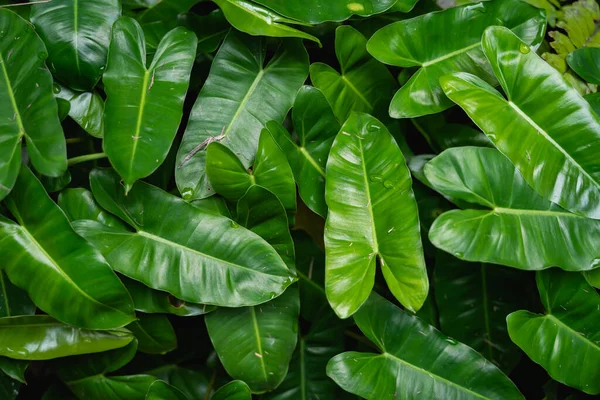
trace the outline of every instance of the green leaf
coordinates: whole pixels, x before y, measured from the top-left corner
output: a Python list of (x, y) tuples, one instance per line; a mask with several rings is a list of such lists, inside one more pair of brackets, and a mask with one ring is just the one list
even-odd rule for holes
[[(316, 24), (328, 21), (343, 21), (349, 18), (353, 15), (357, 15), (365, 17), (384, 12), (391, 8), (396, 2), (396, 0), (329, 0), (325, 2), (318, 0), (288, 0), (284, 1), (280, 0), (255, 0), (256, 3), (261, 4), (272, 9), (278, 13), (287, 17), (313, 24)], [(399, 2), (404, 5), (404, 11), (409, 11), (415, 4), (417, 0), (400, 0)]]
[(333, 144), (327, 164), (326, 197), (329, 210), (325, 228), (326, 270), (326, 286), (327, 298), (338, 316), (346, 318), (352, 315), (367, 299), (374, 285), (376, 260), (380, 261), (382, 271), (389, 288), (405, 307), (412, 311), (419, 310), (428, 294), (428, 281), (421, 241), (417, 206), (412, 189), (412, 181), (402, 153), (384, 125), (374, 118), (366, 114), (353, 113), (342, 127)]
[(104, 114), (104, 101), (97, 91), (77, 92), (73, 91), (64, 86), (55, 84), (54, 88), (55, 94), (58, 99), (62, 99), (68, 102), (70, 106), (68, 114), (78, 125), (91, 135), (97, 138), (102, 138), (104, 129), (103, 112)]
[(537, 273), (537, 283), (540, 297), (547, 314), (541, 315), (521, 310), (509, 315), (507, 320), (510, 337), (533, 361), (541, 365), (553, 379), (589, 394), (600, 394), (600, 371), (597, 367), (600, 363), (600, 327), (598, 323), (600, 311), (600, 295), (590, 286), (580, 274), (568, 273), (555, 269)]
[[(367, 45), (368, 51), (378, 60), (387, 64), (404, 67), (419, 67), (419, 69), (395, 95), (390, 105), (390, 115), (394, 118), (411, 118), (439, 112), (451, 107), (454, 103), (445, 97), (439, 82), (440, 77), (450, 73), (460, 71), (474, 74), (491, 84), (497, 84), (492, 71), (481, 50), (481, 36), (487, 27), (493, 25), (502, 25), (511, 29), (528, 44), (535, 48), (543, 41), (546, 21), (544, 12), (520, 0), (500, 0), (466, 5), (424, 15), (388, 25), (374, 34)], [(413, 32), (427, 32), (427, 35), (419, 34)]]
[(297, 289), (290, 288), (278, 298), (262, 305), (252, 307), (236, 308), (219, 308), (205, 317), (206, 325), (212, 342), (221, 362), (229, 375), (236, 379), (240, 379), (247, 383), (253, 393), (261, 393), (275, 389), (283, 380), (287, 372), (291, 357), (297, 342), (300, 303)]
[(583, 275), (590, 285), (596, 288), (600, 288), (600, 269), (596, 267), (596, 269), (589, 271), (584, 272)]
[(497, 149), (465, 147), (447, 150), (425, 166), (425, 174), (435, 189), (445, 195), (454, 197), (466, 202), (482, 205), (484, 209), (450, 210), (437, 218), (430, 230), (429, 238), (435, 246), (464, 260), (486, 262), (527, 270), (539, 270), (555, 266), (568, 270), (581, 271), (597, 267), (599, 254), (594, 245), (600, 238), (600, 222), (567, 212), (556, 205), (536, 194), (510, 162)]
[(45, 66), (45, 60), (47, 56), (46, 48), (35, 32), (33, 26), (14, 13), (4, 8), (0, 8), (0, 31), (4, 33), (0, 38), (0, 153), (0, 200), (7, 196), (14, 185), (21, 165), (21, 142), (24, 137), (27, 146), (27, 150), (32, 163), (36, 170), (45, 175), (56, 177), (60, 176), (67, 170), (66, 145), (58, 115), (58, 106), (54, 97), (52, 76)]
[(179, 21), (181, 25), (194, 32), (198, 39), (197, 53), (212, 53), (217, 49), (229, 31), (231, 27), (225, 18), (221, 10), (217, 9), (206, 15), (201, 16), (194, 13), (187, 13), (179, 15)]
[(6, 204), (18, 223), (0, 216), (0, 252), (3, 256), (2, 267), (13, 284), (27, 292), (29, 296), (40, 309), (61, 321), (76, 326), (94, 329), (108, 329), (122, 327), (134, 319), (132, 301), (124, 287), (100, 253), (93, 246), (76, 234), (63, 212), (48, 196), (40, 183), (24, 165), (20, 170), (15, 188), (6, 199)]
[(22, 360), (46, 360), (60, 357), (101, 352), (122, 347), (130, 343), (133, 337), (129, 331), (122, 329), (93, 331), (66, 325), (46, 315), (37, 315), (33, 316), (21, 316), (0, 318), (0, 355)]
[(188, 400), (188, 398), (185, 394), (175, 387), (170, 385), (163, 381), (157, 380), (151, 384), (147, 394), (145, 400)]
[(177, 348), (177, 340), (175, 333), (168, 318), (164, 315), (138, 314), (138, 320), (131, 323), (126, 327), (131, 331), (138, 341), (138, 347), (139, 351), (149, 354), (165, 354)]
[(577, 50), (571, 53), (567, 56), (567, 60), (570, 67), (581, 77), (589, 83), (600, 84), (600, 48), (585, 47)]
[(353, 317), (363, 333), (381, 350), (381, 354), (354, 352), (346, 352), (338, 355), (330, 360), (327, 366), (327, 375), (345, 390), (368, 399), (398, 398), (407, 399), (441, 398), (446, 399), (525, 399), (515, 385), (495, 366), (469, 347), (446, 336), (431, 326), (421, 321), (418, 317), (410, 315), (376, 294), (372, 294), (369, 299)]
[(94, 199), (92, 194), (89, 190), (82, 188), (75, 188), (73, 189), (64, 189), (59, 195), (58, 200), (58, 204), (71, 222), (82, 220), (91, 220), (99, 222), (107, 226), (117, 228), (124, 228), (123, 222), (111, 214), (103, 210)]
[(461, 73), (443, 77), (441, 81), (445, 92), (453, 101), (460, 105), (502, 153), (511, 160), (526, 181), (542, 196), (570, 211), (600, 220), (600, 160), (595, 156), (600, 149), (600, 120), (585, 100), (561, 77), (560, 73), (546, 63), (508, 29), (500, 27), (491, 27), (485, 31), (483, 38), (484, 52), (508, 97), (508, 101), (497, 91), (475, 76)]
[(105, 68), (112, 25), (121, 15), (121, 8), (118, 0), (97, 0), (91, 1), (69, 0), (55, 0), (31, 5), (31, 21), (35, 26), (38, 33), (46, 45), (49, 55), (48, 62), (52, 72), (57, 79), (63, 82), (73, 89), (83, 91), (91, 90), (99, 80)]
[(386, 117), (385, 109), (396, 87), (396, 82), (385, 66), (371, 56), (367, 51), (367, 41), (362, 34), (350, 26), (345, 25), (336, 28), (335, 49), (341, 73), (324, 63), (315, 63), (310, 66), (310, 77), (314, 86), (321, 90), (331, 105), (335, 114), (339, 121), (345, 121), (352, 111), (372, 113), (377, 117)]
[(13, 285), (8, 279), (5, 273), (0, 268), (0, 317), (6, 317), (35, 314), (35, 305), (31, 300), (25, 291), (22, 290)]
[(235, 380), (223, 386), (217, 390), (211, 398), (211, 400), (251, 400), (252, 398), (250, 389), (246, 383), (240, 380)]
[(105, 134), (103, 146), (112, 164), (122, 177), (127, 191), (136, 180), (147, 176), (156, 170), (165, 159), (175, 136), (183, 114), (183, 103), (189, 84), (191, 68), (195, 57), (197, 42), (194, 34), (183, 28), (177, 28), (169, 32), (161, 41), (149, 67), (146, 67), (146, 54), (144, 34), (139, 24), (133, 19), (124, 17), (119, 19), (114, 25), (107, 67), (103, 80), (107, 96), (105, 111)]
[(310, 86), (303, 86), (299, 91), (292, 109), (292, 118), (294, 129), (294, 136), (291, 136), (283, 126), (276, 121), (267, 122), (266, 127), (285, 155), (293, 172), (300, 196), (306, 205), (313, 211), (323, 217), (327, 216), (327, 207), (325, 201), (325, 168), (328, 154), (336, 134), (340, 130), (340, 125), (324, 95), (320, 90)]
[(301, 231), (294, 231), (293, 236), (294, 243), (296, 250), (296, 272), (299, 278), (298, 283), (301, 305), (301, 314), (304, 319), (308, 321), (313, 322), (316, 318), (321, 316), (323, 309), (330, 310), (325, 291), (325, 254), (307, 234)]
[(5, 357), (0, 357), (0, 375), (5, 374), (9, 377), (17, 381), (22, 383), (26, 383), (25, 374), (26, 371), (29, 366), (29, 362), (25, 360), (18, 360)]
[(299, 30), (284, 24), (301, 24), (299, 21), (286, 18), (269, 9), (247, 0), (213, 0), (221, 9), (226, 18), (232, 26), (241, 31), (254, 36), (287, 37), (295, 37), (307, 39), (320, 43), (319, 39), (311, 35)]
[(527, 305), (525, 294), (529, 292), (528, 281), (528, 274), (517, 270), (484, 263), (467, 263), (438, 251), (434, 273), (435, 295), (441, 331), (476, 350), (489, 360), (493, 362), (508, 374), (520, 359), (521, 353), (508, 336), (506, 324), (506, 315)]
[(293, 240), (290, 234), (288, 221), (284, 207), (277, 197), (270, 191), (260, 186), (253, 185), (239, 201), (237, 205), (237, 221), (243, 226), (261, 237), (271, 245), (278, 253), (290, 271), (295, 272), (295, 252)]
[(0, 395), (2, 399), (8, 400), (12, 400), (16, 399), (19, 393), (20, 389), (20, 383), (12, 379), (0, 371)]
[(431, 148), (437, 153), (452, 147), (472, 146), (485, 147), (494, 147), (489, 139), (480, 131), (468, 125), (452, 123), (448, 123), (442, 114), (436, 114), (417, 118), (413, 118), (411, 122), (423, 136)]
[(590, 105), (595, 113), (599, 116), (600, 116), (600, 93), (594, 93), (584, 96), (584, 98)]
[(305, 81), (308, 71), (308, 56), (300, 40), (288, 39), (284, 40), (273, 57), (265, 66), (266, 44), (263, 40), (231, 31), (227, 36), (212, 64), (210, 73), (194, 105), (177, 157), (175, 176), (178, 188), (184, 199), (190, 200), (208, 197), (215, 193), (209, 187), (205, 172), (206, 146), (212, 142), (217, 141), (226, 146), (240, 158), (245, 168), (249, 167), (254, 160), (260, 133), (265, 123), (272, 120), (282, 122), (293, 102), (297, 91)]
[(94, 400), (119, 400), (123, 399), (132, 400), (146, 400), (146, 395), (152, 384), (156, 381), (156, 377), (149, 375), (111, 376), (100, 375), (92, 376), (81, 380), (67, 383), (70, 389), (79, 399)]
[(204, 399), (207, 391), (212, 390), (208, 377), (201, 372), (175, 365), (168, 365), (150, 372), (150, 373), (159, 379), (178, 389), (186, 395), (190, 400), (200, 399)]
[[(132, 232), (107, 227), (94, 221), (79, 221), (75, 223), (76, 230), (100, 249), (115, 270), (154, 289), (166, 291), (183, 300), (198, 303), (232, 307), (260, 304), (280, 295), (295, 279), (272, 247), (257, 235), (241, 227), (227, 218), (203, 211), (185, 202), (181, 199), (143, 182), (138, 182), (126, 196), (123, 190), (118, 177), (113, 171), (96, 169), (90, 175), (92, 192), (100, 205), (129, 224), (136, 232)], [(211, 290), (198, 290), (203, 287)]]

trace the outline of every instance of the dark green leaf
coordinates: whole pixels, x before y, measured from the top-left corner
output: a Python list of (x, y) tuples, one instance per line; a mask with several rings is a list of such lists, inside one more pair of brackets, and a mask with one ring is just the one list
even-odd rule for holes
[(100, 95), (95, 91), (79, 92), (73, 91), (66, 87), (57, 85), (54, 90), (57, 98), (67, 101), (69, 105), (68, 115), (82, 128), (92, 136), (99, 138), (103, 138), (104, 124), (103, 118), (104, 110), (104, 101)]
[(158, 380), (153, 382), (149, 389), (147, 394), (145, 400), (189, 400), (187, 396), (182, 392), (178, 389), (170, 385), (163, 381)]
[(580, 76), (586, 81), (597, 85), (600, 84), (600, 48), (590, 47), (586, 47), (577, 50), (569, 54), (567, 58), (570, 67)]
[(211, 398), (211, 400), (251, 400), (252, 398), (250, 389), (246, 383), (240, 380), (236, 380), (228, 383), (217, 390)]
[(74, 189), (67, 189), (61, 192), (58, 198), (58, 204), (71, 222), (82, 220), (91, 220), (99, 222), (107, 226), (117, 228), (124, 228), (123, 222), (111, 214), (103, 210), (95, 201), (92, 194), (89, 190), (82, 188), (76, 188)]
[(91, 400), (145, 400), (147, 392), (151, 386), (156, 380), (155, 376), (147, 375), (113, 376), (106, 376), (102, 375), (93, 376), (77, 381), (69, 382), (68, 386), (73, 393), (80, 399)]
[(222, 11), (217, 9), (207, 15), (200, 16), (193, 13), (186, 13), (179, 16), (179, 21), (181, 25), (194, 32), (197, 36), (198, 42), (197, 53), (212, 53), (217, 49), (230, 29), (230, 26), (224, 16)]
[(169, 320), (165, 315), (138, 314), (138, 320), (131, 323), (126, 327), (131, 331), (138, 341), (138, 348), (140, 352), (151, 354), (164, 354), (177, 348), (177, 338)]

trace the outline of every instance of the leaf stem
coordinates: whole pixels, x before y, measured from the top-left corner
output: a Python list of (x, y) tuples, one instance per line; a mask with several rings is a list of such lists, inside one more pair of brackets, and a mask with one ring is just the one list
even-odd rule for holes
[(66, 140), (66, 144), (71, 144), (80, 143), (84, 141), (83, 138), (67, 138)]
[(107, 157), (106, 153), (101, 152), (103, 153), (97, 153), (89, 154), (71, 158), (67, 160), (69, 166), (89, 161), (101, 159)]
[(204, 397), (204, 400), (208, 400), (209, 399), (214, 386), (216, 380), (217, 368), (215, 368), (208, 386), (207, 389), (206, 393)]

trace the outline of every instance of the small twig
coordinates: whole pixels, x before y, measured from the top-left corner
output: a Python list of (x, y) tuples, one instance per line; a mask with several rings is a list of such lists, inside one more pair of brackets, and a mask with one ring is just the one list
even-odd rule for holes
[(226, 136), (224, 134), (226, 126), (224, 126), (219, 136), (211, 136), (206, 139), (197, 146), (190, 152), (189, 152), (178, 166), (179, 169), (186, 163), (194, 156), (200, 151), (209, 145), (210, 143), (220, 141)]
[(211, 396), (211, 392), (212, 392), (216, 379), (217, 369), (216, 367), (211, 377), (211, 379), (207, 388), (206, 395), (205, 393), (204, 400), (208, 400)]
[(71, 144), (80, 143), (84, 141), (83, 138), (69, 138), (67, 139), (66, 140), (66, 144)]

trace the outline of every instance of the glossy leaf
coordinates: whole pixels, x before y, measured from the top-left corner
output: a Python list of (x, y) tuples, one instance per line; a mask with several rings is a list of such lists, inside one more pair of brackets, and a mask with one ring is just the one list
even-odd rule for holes
[(64, 189), (59, 195), (58, 200), (58, 204), (71, 222), (82, 220), (91, 220), (99, 222), (107, 226), (117, 228), (124, 228), (123, 222), (116, 217), (101, 208), (97, 203), (89, 190), (82, 188), (76, 188), (72, 189)]
[(165, 354), (177, 348), (177, 340), (174, 329), (166, 316), (162, 315), (138, 314), (138, 320), (131, 323), (126, 327), (131, 331), (138, 341), (138, 347), (139, 351), (149, 354)]
[(389, 288), (405, 307), (412, 311), (418, 310), (427, 297), (428, 281), (421, 241), (417, 205), (411, 188), (412, 182), (404, 157), (386, 127), (374, 118), (366, 114), (353, 113), (342, 127), (333, 144), (327, 164), (326, 199), (329, 209), (325, 230), (326, 264), (326, 286), (327, 298), (338, 316), (346, 318), (352, 315), (367, 299), (374, 285), (376, 260), (380, 261), (382, 271)]
[(600, 120), (589, 105), (561, 75), (532, 51), (511, 32), (503, 27), (491, 27), (484, 32), (483, 41), (484, 52), (508, 97), (508, 100), (480, 79), (469, 74), (459, 73), (441, 79), (446, 94), (454, 101), (461, 106), (501, 152), (511, 160), (526, 181), (541, 195), (570, 211), (593, 218), (600, 219), (600, 162), (595, 155), (600, 147)]
[(186, 200), (205, 198), (215, 193), (209, 186), (205, 172), (206, 148), (209, 143), (217, 141), (226, 146), (240, 158), (245, 168), (249, 167), (254, 160), (260, 133), (265, 123), (274, 120), (282, 122), (292, 104), (297, 91), (305, 81), (308, 71), (308, 55), (299, 40), (285, 39), (271, 60), (265, 65), (265, 42), (257, 38), (253, 38), (234, 32), (230, 32), (221, 47), (212, 64), (210, 73), (195, 103), (178, 153), (175, 173), (178, 189)]
[(187, 13), (179, 16), (179, 21), (182, 25), (196, 34), (198, 41), (197, 53), (212, 53), (217, 49), (229, 31), (231, 27), (225, 18), (222, 11), (218, 9), (206, 15), (201, 16), (194, 13)]
[(18, 288), (12, 284), (4, 272), (0, 268), (0, 317), (6, 317), (35, 314), (35, 304), (31, 301), (26, 292)]
[[(492, 71), (481, 50), (481, 36), (487, 27), (493, 25), (505, 26), (511, 29), (528, 44), (535, 48), (543, 41), (545, 30), (545, 15), (542, 11), (520, 0), (500, 0), (466, 5), (428, 14), (391, 24), (378, 31), (369, 41), (366, 49), (378, 60), (387, 64), (404, 67), (419, 67), (419, 69), (395, 95), (390, 105), (389, 114), (394, 118), (411, 118), (439, 112), (451, 107), (454, 103), (445, 96), (439, 81), (440, 77), (453, 72), (466, 72), (474, 74), (491, 84), (497, 84)], [(428, 32), (428, 35), (414, 35), (413, 32)]]
[(430, 230), (429, 238), (435, 246), (464, 260), (494, 263), (526, 270), (539, 270), (555, 266), (568, 270), (581, 271), (597, 267), (599, 253), (593, 244), (600, 235), (600, 222), (567, 212), (536, 194), (510, 162), (496, 149), (466, 147), (447, 150), (425, 166), (425, 174), (435, 189), (444, 194), (485, 208), (448, 211), (437, 218)]
[(448, 123), (445, 119), (442, 114), (436, 114), (412, 119), (411, 122), (423, 136), (432, 149), (438, 153), (449, 148), (466, 146), (493, 147), (487, 136), (480, 131), (468, 125), (462, 124)]
[[(294, 280), (284, 263), (271, 246), (258, 236), (233, 222), (228, 218), (205, 212), (157, 188), (139, 181), (126, 196), (117, 175), (109, 170), (96, 170), (91, 173), (91, 189), (99, 204), (129, 224), (136, 232), (125, 231), (108, 227), (94, 221), (80, 221), (75, 224), (77, 231), (100, 249), (115, 270), (154, 289), (166, 291), (178, 298), (189, 302), (234, 307), (259, 304), (281, 294)], [(198, 290), (204, 287), (212, 290)]]
[(213, 0), (220, 7), (230, 24), (237, 29), (248, 34), (256, 36), (287, 37), (295, 37), (307, 39), (320, 43), (319, 39), (302, 31), (285, 24), (301, 24), (296, 20), (286, 18), (276, 13), (269, 9), (247, 0)]
[(298, 93), (292, 111), (292, 118), (295, 136), (291, 136), (283, 126), (276, 121), (267, 122), (266, 127), (273, 138), (286, 156), (295, 178), (298, 188), (299, 195), (310, 209), (325, 218), (328, 210), (325, 201), (325, 168), (328, 154), (336, 134), (340, 130), (340, 125), (325, 97), (321, 91), (311, 86), (303, 86)]
[(80, 92), (73, 91), (66, 87), (56, 85), (54, 89), (57, 98), (65, 100), (69, 103), (69, 108), (68, 115), (80, 126), (88, 133), (93, 136), (99, 138), (103, 138), (104, 123), (103, 119), (104, 107), (104, 100), (96, 91)]
[(151, 386), (156, 380), (155, 376), (140, 374), (141, 375), (118, 376), (107, 376), (101, 375), (89, 377), (81, 380), (68, 383), (69, 388), (79, 399), (94, 400), (118, 400), (122, 399), (133, 400), (145, 400), (147, 392)]
[(568, 55), (567, 60), (571, 68), (586, 81), (597, 85), (600, 84), (600, 48), (594, 47), (586, 47), (574, 51)]
[(229, 375), (236, 379), (242, 380), (247, 383), (253, 393), (262, 393), (276, 388), (282, 381), (286, 375), (291, 357), (297, 342), (298, 326), (298, 319), (300, 308), (298, 293), (296, 289), (290, 288), (278, 298), (262, 305), (257, 306), (232, 309), (228, 308), (220, 308), (206, 316), (206, 323), (210, 337), (221, 362)]
[(91, 90), (100, 79), (105, 68), (112, 25), (121, 15), (121, 8), (118, 0), (97, 0), (91, 1), (69, 0), (54, 0), (37, 4), (31, 5), (31, 20), (40, 36), (45, 43), (49, 54), (48, 60), (52, 73), (60, 80), (73, 89), (83, 91)]
[(168, 384), (163, 381), (158, 380), (153, 382), (149, 388), (145, 398), (145, 400), (189, 400), (187, 396), (182, 392), (178, 389)]
[(103, 146), (112, 164), (122, 177), (127, 191), (136, 180), (147, 176), (157, 169), (165, 159), (175, 136), (183, 114), (183, 103), (189, 84), (190, 74), (196, 51), (197, 41), (194, 34), (182, 28), (177, 28), (169, 32), (161, 41), (150, 65), (146, 68), (146, 54), (144, 34), (139, 24), (131, 18), (121, 18), (114, 25), (107, 67), (103, 80), (107, 96), (105, 111), (105, 135)]
[(236, 380), (228, 383), (217, 390), (211, 398), (211, 400), (252, 400), (252, 395), (250, 389), (246, 383), (240, 380)]
[(167, 365), (156, 370), (151, 371), (151, 374), (164, 381), (183, 392), (190, 400), (199, 399), (204, 399), (206, 395), (207, 391), (211, 391), (210, 382), (210, 376), (202, 372), (174, 365)]
[(344, 389), (367, 399), (399, 398), (404, 399), (438, 398), (451, 399), (479, 398), (484, 399), (524, 399), (514, 384), (495, 366), (472, 349), (444, 335), (415, 316), (411, 316), (376, 294), (372, 294), (369, 299), (353, 317), (363, 333), (381, 350), (381, 354), (354, 352), (342, 353), (331, 359), (327, 367), (327, 374)]
[(25, 290), (39, 308), (61, 321), (76, 326), (94, 329), (108, 329), (122, 327), (134, 319), (132, 302), (127, 292), (99, 251), (75, 233), (63, 212), (48, 196), (40, 183), (24, 165), (20, 171), (15, 188), (6, 199), (6, 203), (17, 223), (0, 216), (0, 251), (3, 255), (2, 267), (13, 284)]
[(75, 355), (101, 352), (125, 346), (133, 339), (132, 333), (124, 329), (93, 331), (66, 325), (49, 316), (41, 315), (21, 316), (0, 318), (0, 356), (24, 360), (44, 360)]
[(0, 37), (0, 155), (0, 200), (7, 196), (14, 185), (21, 165), (21, 140), (25, 140), (30, 159), (36, 170), (46, 175), (56, 177), (60, 176), (67, 170), (66, 146), (58, 115), (58, 107), (54, 97), (52, 76), (44, 64), (47, 54), (44, 44), (37, 35), (32, 26), (16, 14), (5, 8), (0, 8), (0, 31), (4, 33)]
[(12, 379), (0, 371), (0, 395), (3, 399), (10, 400), (16, 399), (19, 393), (20, 387), (20, 383)]
[(600, 116), (600, 93), (595, 93), (584, 96), (584, 98), (590, 105), (595, 113), (599, 116)]
[(344, 25), (336, 29), (335, 49), (341, 73), (324, 63), (313, 63), (310, 68), (310, 77), (314, 86), (321, 90), (331, 105), (335, 114), (339, 121), (345, 121), (352, 111), (372, 113), (379, 118), (386, 115), (385, 110), (388, 102), (391, 98), (396, 86), (395, 80), (385, 66), (371, 56), (367, 51), (367, 41), (363, 35), (350, 26)]
[(600, 311), (600, 295), (590, 286), (580, 274), (568, 273), (555, 269), (538, 273), (537, 282), (540, 298), (547, 313), (543, 315), (521, 310), (509, 315), (507, 320), (510, 337), (531, 359), (542, 366), (553, 379), (590, 394), (600, 394), (600, 372), (597, 367), (600, 363), (600, 348), (598, 344), (600, 337), (599, 315)]

